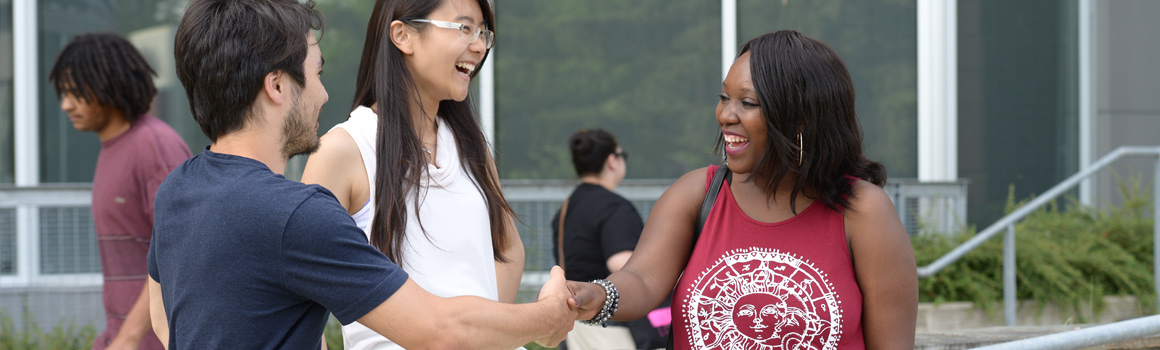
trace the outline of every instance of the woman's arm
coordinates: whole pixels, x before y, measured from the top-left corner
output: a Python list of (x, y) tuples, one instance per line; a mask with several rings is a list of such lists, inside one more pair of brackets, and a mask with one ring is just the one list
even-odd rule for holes
[[(508, 262), (504, 263), (495, 261), (499, 302), (514, 303), (518, 294), (523, 271), (525, 266), (525, 253), (523, 244), (515, 224), (515, 219), (511, 213), (502, 213), (504, 220), (505, 239), (508, 244), (502, 252)], [(493, 175), (492, 180), (498, 189), (500, 185), (498, 171), (491, 153), (486, 152), (486, 162)]]
[[(643, 229), (640, 241), (624, 267), (609, 277), (620, 293), (619, 308), (613, 320), (634, 320), (642, 317), (662, 303), (673, 288), (688, 261), (692, 248), (692, 234), (705, 193), (707, 167), (686, 173), (664, 192), (651, 211)], [(594, 284), (570, 281), (569, 286), (580, 306), (579, 319), (592, 319), (601, 308), (605, 298), (604, 289)]]
[(369, 195), (369, 182), (361, 154), (357, 145), (349, 133), (340, 128), (336, 128), (321, 137), (319, 149), (309, 157), (302, 176), (302, 183), (321, 185), (334, 194), (342, 206), (351, 214), (358, 212)]
[(863, 296), (862, 322), (865, 342), (868, 349), (912, 349), (914, 342), (918, 294), (916, 265), (911, 243), (892, 203), (882, 189), (868, 182), (859, 180), (854, 185), (854, 190), (845, 216), (846, 234), (854, 262), (855, 274)]
[(506, 239), (508, 243), (507, 248), (503, 251), (503, 255), (507, 258), (508, 262), (504, 263), (496, 261), (495, 264), (499, 297), (498, 301), (506, 303), (514, 303), (518, 294), (523, 271), (525, 264), (525, 254), (524, 247), (514, 223), (514, 219), (511, 215), (505, 214), (505, 225)]

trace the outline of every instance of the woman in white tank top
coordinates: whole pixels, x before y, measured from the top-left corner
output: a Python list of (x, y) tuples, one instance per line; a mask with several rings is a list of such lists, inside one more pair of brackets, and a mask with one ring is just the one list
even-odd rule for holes
[[(515, 227), (512, 212), (501, 194), (494, 162), (469, 101), (469, 84), (494, 41), (494, 21), (488, 0), (430, 0), (426, 1), (378, 0), (371, 17), (356, 86), (355, 99), (349, 119), (333, 128), (321, 138), (321, 148), (310, 157), (303, 175), (304, 183), (317, 183), (329, 189), (368, 235), (369, 242), (406, 270), (420, 287), (440, 297), (471, 295), (511, 303), (515, 300), (524, 264), (523, 247)], [(347, 349), (397, 349), (396, 344), (356, 322), (342, 328)]]

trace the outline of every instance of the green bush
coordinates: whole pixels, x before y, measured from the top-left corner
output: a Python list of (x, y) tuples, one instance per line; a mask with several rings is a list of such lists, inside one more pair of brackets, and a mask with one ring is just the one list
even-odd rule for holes
[[(1071, 198), (1065, 206), (1053, 202), (1031, 214), (1016, 225), (1016, 271), (1017, 299), (1034, 301), (1039, 311), (1049, 303), (1060, 306), (1063, 317), (1085, 322), (1103, 310), (1103, 297), (1117, 295), (1136, 296), (1141, 308), (1150, 314), (1155, 308), (1152, 267), (1152, 242), (1153, 220), (1147, 215), (1152, 209), (1152, 198), (1142, 192), (1140, 181), (1120, 182), (1120, 192), (1124, 200), (1123, 206), (1106, 211), (1098, 211), (1081, 205)], [(994, 237), (935, 275), (919, 281), (920, 302), (970, 301), (981, 307), (994, 317), (1002, 298), (1002, 238)], [(912, 241), (918, 266), (925, 266), (973, 236), (976, 229), (968, 228), (954, 235), (924, 234), (913, 237)], [(1028, 201), (1015, 202), (1010, 194), (1006, 211), (1011, 212)], [(1090, 313), (1083, 313), (1085, 305), (1091, 305)]]
[(43, 332), (36, 323), (32, 314), (26, 309), (23, 313), (22, 329), (17, 331), (13, 319), (6, 309), (0, 309), (0, 349), (13, 350), (53, 349), (60, 350), (72, 350), (91, 349), (96, 332), (92, 324), (81, 327), (76, 326), (73, 322), (60, 322), (49, 332)]
[(326, 344), (328, 350), (344, 350), (344, 343), (342, 335), (342, 324), (332, 315), (331, 315), (325, 328), (324, 333), (324, 337)]

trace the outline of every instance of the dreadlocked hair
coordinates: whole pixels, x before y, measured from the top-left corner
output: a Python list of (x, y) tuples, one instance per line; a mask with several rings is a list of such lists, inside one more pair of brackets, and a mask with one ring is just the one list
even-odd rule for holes
[(149, 110), (150, 105), (157, 92), (152, 80), (156, 73), (133, 45), (119, 35), (111, 33), (91, 33), (76, 36), (60, 51), (49, 74), (49, 80), (53, 82), (58, 98), (63, 94), (70, 94), (89, 104), (95, 103), (113, 107), (121, 111), (131, 125)]

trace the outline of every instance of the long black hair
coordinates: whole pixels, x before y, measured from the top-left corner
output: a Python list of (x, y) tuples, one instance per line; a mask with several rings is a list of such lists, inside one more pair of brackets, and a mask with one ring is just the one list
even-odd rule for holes
[[(426, 17), (447, 0), (377, 0), (371, 16), (357, 79), (352, 109), (377, 104), (378, 122), (376, 144), (376, 173), (374, 181), (375, 215), (370, 228), (370, 242), (395, 263), (401, 265), (407, 221), (406, 197), (420, 186), (422, 176), (427, 173), (426, 161), (419, 137), (411, 120), (412, 106), (422, 106), (416, 84), (404, 61), (403, 55), (390, 38), (390, 24), (397, 19), (421, 29), (426, 28), (426, 23), (407, 21)], [(444, 100), (440, 102), (438, 112), (455, 137), (461, 164), (469, 173), (483, 196), (488, 207), (494, 260), (501, 262), (508, 262), (502, 252), (507, 247), (505, 214), (511, 215), (512, 211), (502, 194), (496, 170), (490, 161), (489, 149), (477, 119), (470, 95), (463, 101)], [(488, 0), (478, 0), (487, 29), (494, 30), (494, 17)], [(417, 214), (420, 195), (415, 197), (415, 209)], [(477, 66), (481, 67), (487, 56), (487, 52)]]
[[(868, 159), (862, 154), (862, 134), (855, 110), (855, 95), (851, 78), (843, 62), (833, 50), (823, 42), (807, 37), (796, 31), (783, 30), (760, 36), (749, 41), (741, 49), (738, 56), (750, 52), (750, 70), (767, 129), (766, 151), (755, 167), (754, 179), (772, 197), (784, 177), (791, 172), (798, 176), (791, 192), (791, 210), (796, 214), (796, 196), (808, 188), (816, 191), (817, 200), (834, 210), (847, 207), (853, 184), (844, 175), (856, 177), (883, 187), (886, 180), (886, 169), (882, 164)], [(717, 147), (722, 147), (724, 140), (719, 136)], [(800, 149), (798, 141), (799, 131), (802, 138)]]
[(111, 33), (91, 33), (80, 35), (74, 38), (60, 51), (49, 73), (49, 80), (53, 82), (58, 98), (65, 93), (73, 95), (87, 103), (94, 103), (115, 108), (124, 114), (125, 119), (132, 124), (148, 111), (151, 103), (157, 92), (152, 79), (156, 74), (136, 48), (121, 36)]

